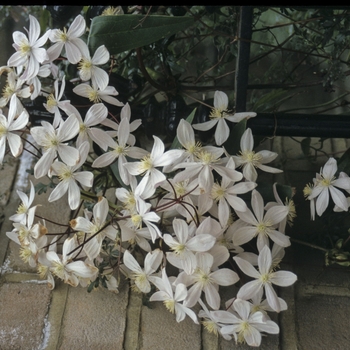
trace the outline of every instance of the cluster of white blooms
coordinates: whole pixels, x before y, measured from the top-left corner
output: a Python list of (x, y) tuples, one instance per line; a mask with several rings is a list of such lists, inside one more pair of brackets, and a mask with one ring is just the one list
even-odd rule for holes
[[(200, 317), (208, 330), (253, 346), (259, 346), (262, 333), (279, 333), (278, 325), (270, 319), (267, 312), (279, 312), (287, 308), (286, 302), (278, 297), (272, 285), (290, 286), (298, 279), (293, 273), (278, 270), (278, 265), (291, 241), (285, 233), (286, 222), (295, 215), (292, 201), (282, 202), (275, 188), (275, 202), (265, 203), (260, 193), (255, 189), (259, 170), (277, 174), (281, 170), (265, 165), (276, 158), (278, 154), (268, 151), (254, 152), (252, 132), (248, 127), (241, 138), (240, 153), (231, 155), (221, 145), (229, 138), (230, 130), (226, 121), (236, 123), (244, 119), (257, 116), (254, 112), (232, 114), (228, 110), (228, 96), (219, 90), (215, 92), (211, 121), (193, 125), (182, 119), (175, 133), (182, 149), (167, 149), (161, 138), (155, 136), (151, 150), (135, 146), (136, 140), (132, 133), (141, 125), (141, 120), (131, 121), (131, 108), (116, 99), (118, 92), (109, 83), (109, 76), (104, 67), (111, 57), (105, 46), (100, 46), (93, 54), (81, 37), (86, 31), (85, 19), (79, 15), (67, 30), (50, 30), (40, 37), (40, 26), (37, 20), (31, 15), (28, 36), (17, 31), (13, 35), (15, 52), (0, 71), (7, 74), (7, 84), (0, 102), (2, 107), (9, 105), (8, 116), (0, 115), (0, 163), (3, 159), (7, 145), (14, 157), (22, 153), (25, 131), (33, 137), (39, 156), (34, 168), (35, 179), (47, 176), (53, 179), (55, 187), (48, 198), (49, 202), (56, 201), (67, 193), (69, 206), (77, 212), (61, 234), (50, 234), (43, 221), (35, 220), (34, 188), (31, 183), (30, 195), (17, 191), (22, 203), (12, 218), (14, 229), (6, 235), (21, 246), (21, 257), (37, 270), (53, 289), (56, 277), (73, 286), (91, 286), (97, 278), (110, 290), (117, 291), (120, 271), (130, 279), (134, 289), (144, 293), (151, 293), (150, 301), (162, 301), (168, 310), (175, 314), (178, 323), (188, 316), (197, 324)], [(325, 165), (308, 198), (315, 204), (319, 216), (328, 200), (328, 188), (340, 209), (347, 209), (347, 204), (335, 187), (349, 190), (348, 179), (343, 177), (333, 181), (334, 164)], [(72, 91), (85, 99), (90, 107), (84, 117), (69, 100), (62, 101), (66, 84), (64, 76), (60, 77), (55, 62), (59, 56), (78, 68), (79, 82)], [(41, 94), (47, 97), (45, 108), (53, 115), (52, 122), (42, 121), (40, 126), (30, 126), (28, 113), (21, 102), (23, 98), (35, 97)], [(120, 184), (114, 190), (112, 199), (92, 190), (96, 175), (115, 164)], [(194, 129), (204, 131), (216, 126), (215, 145), (202, 145), (197, 142)], [(232, 300), (227, 301), (223, 311), (218, 286), (232, 286)], [(51, 95), (41, 91), (42, 77), (52, 76), (53, 88)], [(112, 120), (108, 118), (110, 105), (122, 107), (119, 117)], [(192, 309), (198, 302), (203, 307), (197, 316)], [(98, 144), (103, 154), (96, 155), (92, 143)], [(245, 251), (248, 241), (254, 252)], [(240, 195), (248, 196), (252, 200), (247, 202)], [(177, 268), (178, 274), (167, 276)]]

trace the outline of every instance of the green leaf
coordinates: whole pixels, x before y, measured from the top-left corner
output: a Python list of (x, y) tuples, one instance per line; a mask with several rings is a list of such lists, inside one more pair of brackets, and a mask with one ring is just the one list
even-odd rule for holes
[[(177, 136), (175, 136), (174, 140), (170, 148), (171, 149), (181, 149), (182, 147), (182, 146), (178, 140)], [(194, 118), (196, 111), (197, 108), (196, 107), (186, 119), (191, 125)]]
[[(258, 183), (258, 185), (256, 189), (262, 196), (264, 200), (264, 203), (270, 202), (274, 202), (276, 201), (273, 193), (273, 184), (262, 183)], [(283, 203), (287, 200), (285, 198), (292, 199), (292, 195), (293, 191), (291, 186), (287, 185), (276, 184), (276, 188), (279, 196)]]
[(246, 127), (247, 119), (245, 118), (238, 123), (232, 127), (229, 138), (227, 140), (223, 145), (227, 152), (231, 155), (235, 155), (239, 153), (240, 149), (240, 141), (242, 136), (246, 129)]
[(270, 92), (265, 94), (257, 101), (255, 103), (252, 109), (253, 111), (258, 112), (267, 112), (275, 109), (283, 102), (285, 97), (288, 93), (284, 90), (279, 89), (277, 90), (273, 90)]
[(128, 186), (125, 185), (120, 176), (119, 170), (118, 167), (118, 162), (116, 161), (110, 165), (110, 169), (111, 169), (114, 176), (121, 186), (127, 189), (128, 189)]
[(309, 137), (305, 138), (301, 141), (301, 148), (305, 156), (307, 157), (311, 155), (310, 146), (311, 142), (311, 138)]
[(350, 173), (350, 147), (342, 156), (338, 161), (337, 164), (338, 168), (337, 170), (337, 174), (341, 173), (339, 172), (344, 172), (349, 175)]
[(100, 46), (104, 44), (111, 54), (116, 54), (150, 44), (165, 37), (172, 35), (187, 28), (194, 23), (193, 17), (177, 17), (153, 15), (152, 16), (136, 15), (119, 15), (117, 16), (99, 16), (92, 19), (88, 41), (89, 48), (93, 52)]

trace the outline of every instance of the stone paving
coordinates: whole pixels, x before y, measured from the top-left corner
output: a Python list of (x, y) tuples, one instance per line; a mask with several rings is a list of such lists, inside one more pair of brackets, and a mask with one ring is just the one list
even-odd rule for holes
[[(66, 350), (93, 349), (124, 350), (215, 350), (248, 349), (248, 346), (234, 344), (210, 334), (187, 318), (178, 324), (170, 313), (163, 307), (162, 303), (143, 304), (142, 296), (132, 291), (125, 280), (118, 295), (99, 288), (90, 294), (83, 288), (74, 288), (58, 282), (55, 289), (51, 291), (38, 278), (35, 271), (22, 262), (18, 255), (18, 245), (8, 241), (5, 233), (13, 228), (8, 217), (14, 213), (19, 203), (15, 189), (24, 189), (27, 185), (23, 170), (17, 161), (8, 160), (1, 171), (0, 194), (0, 217), (2, 222), (0, 237), (0, 265), (2, 269), (0, 279), (0, 350), (41, 350), (45, 349)], [(279, 323), (281, 334), (264, 337), (260, 349), (271, 350), (344, 350), (350, 348), (350, 323), (349, 319), (350, 307), (350, 269), (337, 266), (324, 267), (324, 257), (322, 252), (293, 242), (288, 250), (282, 268), (295, 272), (298, 276), (298, 281), (294, 286), (280, 289), (279, 295), (286, 300), (289, 309), (276, 316), (275, 321)], [(275, 165), (281, 167), (285, 170), (284, 174), (276, 176), (275, 180), (297, 187), (295, 198), (299, 214), (292, 231), (300, 233), (299, 237), (315, 229), (310, 222), (308, 203), (302, 199), (302, 190), (305, 184), (309, 182), (327, 158), (322, 157), (314, 165), (304, 159), (299, 145), (287, 138), (275, 138), (264, 143), (263, 148), (269, 146), (281, 155)], [(38, 209), (43, 216), (47, 213), (58, 213), (63, 220), (69, 218), (69, 209), (64, 199)], [(350, 146), (346, 140), (329, 140), (326, 144), (327, 152), (334, 153), (342, 151)], [(235, 289), (226, 287), (221, 290), (223, 300), (233, 296)], [(16, 176), (22, 177), (20, 182), (16, 181)], [(265, 181), (272, 181), (273, 177), (267, 177)]]

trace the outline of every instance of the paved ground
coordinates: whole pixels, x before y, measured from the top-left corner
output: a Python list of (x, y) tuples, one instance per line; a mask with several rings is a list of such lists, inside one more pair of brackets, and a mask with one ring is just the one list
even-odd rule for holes
[[(142, 297), (130, 290), (127, 282), (122, 286), (119, 294), (114, 294), (102, 289), (96, 290), (89, 294), (82, 288), (72, 288), (58, 282), (55, 290), (51, 291), (38, 278), (35, 272), (26, 266), (18, 257), (18, 247), (7, 239), (5, 232), (12, 230), (11, 222), (7, 218), (14, 213), (18, 205), (18, 199), (14, 190), (26, 185), (26, 169), (29, 164), (24, 164), (19, 168), (18, 162), (8, 161), (1, 170), (0, 195), (0, 216), (2, 220), (0, 238), (0, 265), (2, 269), (0, 281), (0, 350), (23, 349), (98, 350), (109, 349), (122, 350), (172, 350), (211, 350), (248, 349), (209, 334), (188, 319), (178, 324), (172, 315), (166, 311), (161, 303), (152, 303), (151, 308), (143, 304)], [(298, 274), (298, 282), (292, 287), (281, 289), (280, 294), (288, 303), (289, 309), (276, 317), (281, 329), (281, 335), (264, 337), (261, 348), (267, 350), (320, 350), (344, 350), (350, 348), (350, 288), (350, 269), (336, 266), (324, 268), (324, 256), (322, 252), (294, 242), (288, 250), (282, 267)], [(315, 165), (303, 159), (300, 145), (288, 139), (277, 138), (264, 144), (264, 148), (270, 146), (281, 154), (278, 165), (285, 169), (284, 174), (278, 176), (275, 180), (295, 186), (298, 215), (291, 235), (300, 239), (317, 228), (310, 223), (308, 204), (302, 199), (302, 190), (327, 159), (320, 157)], [(43, 216), (45, 212), (54, 213), (63, 219), (70, 217), (65, 201), (39, 208)], [(343, 140), (329, 140), (326, 144), (326, 150), (332, 153), (345, 150), (349, 145)], [(232, 297), (232, 288), (221, 289), (223, 299)], [(266, 177), (267, 181), (271, 181), (273, 177)]]

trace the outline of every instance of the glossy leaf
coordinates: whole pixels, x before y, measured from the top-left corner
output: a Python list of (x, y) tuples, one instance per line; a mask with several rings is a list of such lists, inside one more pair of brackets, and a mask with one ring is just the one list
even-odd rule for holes
[(105, 45), (111, 54), (116, 54), (150, 44), (165, 37), (172, 35), (192, 25), (194, 21), (192, 17), (179, 17), (152, 15), (153, 16), (135, 15), (120, 15), (116, 16), (99, 16), (92, 19), (88, 41), (89, 48), (93, 53), (100, 45)]

